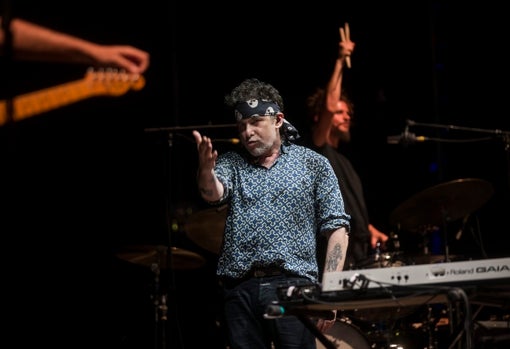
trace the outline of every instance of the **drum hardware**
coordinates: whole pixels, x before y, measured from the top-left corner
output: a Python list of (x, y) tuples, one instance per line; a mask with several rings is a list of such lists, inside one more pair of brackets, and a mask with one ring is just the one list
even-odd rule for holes
[(400, 250), (400, 242), (398, 234), (393, 231), (392, 230), (389, 234), (389, 241), (391, 242), (393, 250), (396, 252), (399, 252)]
[(162, 270), (170, 269), (181, 270), (193, 269), (202, 267), (206, 262), (205, 258), (198, 254), (197, 253), (176, 247), (170, 247), (159, 245), (135, 245), (121, 248), (115, 255), (120, 259), (132, 263), (152, 268), (157, 264), (157, 269)]
[(154, 276), (153, 281), (153, 290), (151, 296), (150, 296), (153, 302), (154, 312), (154, 318), (155, 326), (154, 339), (155, 347), (164, 349), (167, 348), (167, 336), (166, 332), (168, 316), (167, 296), (166, 292), (162, 291), (160, 281), (160, 277), (161, 271), (160, 266), (156, 263), (151, 264), (151, 270)]
[(494, 192), (494, 188), (490, 182), (481, 179), (473, 178), (465, 178), (439, 184), (430, 188), (426, 189), (411, 197), (396, 208), (390, 215), (390, 223), (400, 229), (414, 233), (419, 233), (423, 238), (423, 255), (430, 255), (428, 236), (435, 232), (439, 231), (441, 226), (443, 235), (442, 237), (445, 260), (449, 262), (448, 227), (449, 223), (456, 221), (463, 218), (463, 224), (461, 230), (456, 234), (456, 238), (459, 239), (468, 218), (471, 214), (480, 208), (490, 199)]
[(219, 254), (223, 240), (223, 233), (228, 209), (228, 205), (223, 205), (221, 206), (199, 211), (191, 215), (185, 224), (184, 230), (189, 238), (191, 240), (199, 246), (212, 253)]
[[(150, 247), (143, 246), (141, 253), (142, 255), (147, 254), (152, 255), (148, 258), (140, 257), (136, 262), (128, 256), (124, 255), (126, 260), (139, 264), (151, 266), (155, 264), (161, 269), (180, 270), (186, 270), (199, 268), (205, 265), (206, 261), (202, 256), (196, 253), (175, 247), (166, 248), (157, 245), (156, 252)], [(144, 131), (148, 133), (161, 134), (165, 135), (167, 148), (167, 157), (164, 170), (169, 184), (166, 197), (167, 211), (172, 212), (172, 206), (174, 202), (173, 195), (173, 157), (172, 159), (174, 144), (177, 136), (194, 144), (194, 139), (189, 136), (189, 132), (193, 130), (220, 128), (235, 128), (237, 124), (212, 125), (207, 125), (181, 126), (169, 127), (147, 128)], [(155, 344), (156, 348), (166, 349), (167, 312), (167, 295), (154, 291), (154, 305), (156, 309), (156, 323), (163, 319), (163, 326), (156, 326), (156, 333)], [(172, 222), (167, 222), (168, 228), (168, 243), (171, 247), (173, 240), (172, 233), (179, 229), (178, 222), (174, 221)], [(219, 141), (234, 144), (238, 143), (238, 139), (232, 138), (219, 139)], [(216, 254), (218, 249), (216, 240), (208, 244), (209, 250), (213, 249)], [(210, 223), (205, 220), (204, 224)], [(186, 130), (186, 134), (181, 132)]]
[[(325, 337), (334, 345), (334, 348), (341, 349), (368, 349), (372, 348), (367, 338), (363, 334), (360, 329), (347, 318), (339, 318), (331, 328), (324, 333)], [(316, 349), (327, 349), (327, 347), (317, 338), (316, 343)]]
[(398, 235), (390, 231), (388, 243), (377, 242), (372, 254), (366, 258), (358, 262), (354, 265), (350, 265), (350, 270), (373, 268), (382, 268), (400, 266), (406, 265), (405, 264), (403, 251), (400, 251), (400, 243)]
[[(389, 315), (385, 318), (377, 317), (373, 318), (369, 321), (356, 318), (357, 315), (355, 311), (352, 316), (355, 324), (365, 336), (370, 344), (370, 348), (375, 349), (447, 349), (439, 346), (440, 334), (447, 331), (448, 320), (444, 314), (444, 310), (427, 305), (425, 308), (419, 307), (412, 307), (403, 310), (403, 316), (397, 316), (391, 311), (386, 311)], [(445, 343), (448, 341), (446, 337)]]
[(168, 302), (167, 286), (161, 284), (161, 271), (166, 270), (188, 270), (202, 267), (206, 262), (205, 258), (194, 252), (173, 246), (169, 248), (163, 245), (134, 245), (120, 248), (115, 255), (120, 259), (133, 264), (149, 268), (153, 275), (152, 288), (150, 296), (154, 309), (155, 335), (154, 341), (156, 348), (167, 349), (167, 344), (168, 309), (167, 300)]
[(375, 262), (380, 262), (381, 260), (381, 243), (379, 240), (376, 244), (375, 253)]
[(449, 255), (448, 261), (446, 256), (442, 254), (438, 255), (427, 255), (423, 254), (425, 255), (412, 255), (408, 257), (409, 263), (412, 264), (426, 264), (443, 263), (462, 260), (464, 257), (460, 255)]
[(378, 268), (382, 268), (402, 266), (406, 264), (405, 263), (403, 258), (403, 253), (399, 251), (393, 252), (381, 252), (377, 252), (360, 263), (359, 262), (359, 267), (362, 271), (363, 269)]
[(160, 281), (160, 275), (161, 271), (158, 264), (155, 263), (151, 265), (151, 270), (154, 276), (153, 281), (153, 290), (151, 294), (151, 299), (153, 300), (153, 304), (155, 309), (155, 322), (158, 323), (161, 321), (165, 321), (168, 320), (167, 316), (168, 312), (167, 299), (167, 294), (161, 292)]
[(452, 222), (464, 217), (472, 213), (484, 205), (490, 198), (493, 194), (494, 190), (491, 183), (482, 179), (470, 178), (465, 179), (459, 179), (437, 185), (420, 192), (404, 202), (391, 213), (390, 218), (390, 222), (401, 229), (412, 232), (417, 232), (427, 227), (442, 226), (444, 222)]

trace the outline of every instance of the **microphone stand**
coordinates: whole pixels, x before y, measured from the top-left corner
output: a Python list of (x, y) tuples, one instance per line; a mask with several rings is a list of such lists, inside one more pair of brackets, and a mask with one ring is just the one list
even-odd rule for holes
[(167, 127), (151, 128), (147, 128), (143, 131), (148, 132), (166, 132), (179, 131), (188, 130), (203, 129), (220, 128), (224, 128), (237, 127), (237, 124), (222, 124), (218, 125), (205, 125), (185, 126)]
[(508, 184), (510, 189), (510, 131), (507, 131), (499, 129), (490, 129), (476, 128), (466, 127), (454, 125), (449, 125), (429, 123), (421, 123), (408, 119), (407, 118), (406, 123), (408, 127), (413, 126), (423, 127), (438, 128), (450, 130), (455, 130), (471, 132), (482, 133), (489, 134), (494, 136), (501, 137), (504, 144), (504, 149), (507, 154), (507, 162)]
[(409, 126), (418, 126), (422, 127), (441, 128), (451, 130), (456, 130), (474, 132), (491, 134), (496, 135), (502, 135), (507, 143), (507, 147), (510, 147), (508, 143), (510, 135), (510, 131), (505, 131), (498, 129), (486, 129), (466, 127), (453, 125), (436, 124), (426, 123), (421, 123), (413, 121), (414, 120), (407, 119), (405, 123)]

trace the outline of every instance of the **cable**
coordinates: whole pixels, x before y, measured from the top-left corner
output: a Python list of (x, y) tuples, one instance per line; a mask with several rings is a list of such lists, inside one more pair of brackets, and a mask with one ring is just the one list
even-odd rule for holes
[(471, 316), (471, 312), (468, 298), (464, 290), (457, 288), (451, 288), (447, 295), (455, 301), (461, 299), (464, 305), (464, 314), (463, 331), (460, 331), (459, 333), (452, 342), (448, 349), (452, 349), (455, 344), (460, 340), (463, 334), (465, 338), (465, 349), (472, 349), (472, 333)]
[[(425, 295), (430, 296), (420, 301), (421, 305), (429, 304), (435, 298), (441, 294), (446, 294), (449, 300), (448, 303), (462, 303), (463, 308), (460, 313), (463, 318), (462, 325), (449, 348), (450, 349), (464, 336), (465, 338), (463, 349), (471, 349), (473, 344), (471, 314), (470, 302), (466, 293), (463, 289), (455, 287), (434, 285), (428, 286), (404, 286), (397, 284), (382, 282), (368, 278), (363, 273), (355, 273), (348, 279), (342, 281), (348, 290), (352, 291), (352, 297), (346, 301), (356, 300), (357, 295), (365, 297), (369, 291), (380, 292), (389, 296), (398, 308), (399, 312), (408, 302), (407, 300)], [(288, 287), (285, 296), (295, 301), (294, 295), (298, 295), (302, 302), (296, 305), (305, 303), (323, 305), (330, 305), (332, 310), (334, 308), (342, 309), (342, 304), (338, 301), (324, 300), (318, 292), (323, 286), (319, 284), (312, 288)], [(408, 296), (397, 297), (396, 291), (401, 291), (403, 290), (407, 291)], [(379, 288), (375, 287), (371, 288), (368, 287), (371, 282), (377, 284)], [(291, 305), (290, 307), (291, 312), (293, 312)]]

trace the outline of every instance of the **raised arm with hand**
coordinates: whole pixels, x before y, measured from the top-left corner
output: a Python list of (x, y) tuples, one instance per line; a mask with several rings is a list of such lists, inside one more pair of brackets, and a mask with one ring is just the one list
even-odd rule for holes
[(338, 109), (338, 104), (341, 98), (342, 92), (342, 86), (343, 70), (347, 56), (350, 57), (355, 47), (355, 43), (350, 40), (339, 41), (339, 50), (333, 71), (327, 85), (324, 98), (324, 107), (318, 112), (321, 114), (316, 116), (316, 123), (313, 133), (313, 142), (315, 146), (320, 147), (328, 143), (333, 143), (337, 147), (339, 140), (331, 130), (331, 126), (334, 116)]
[[(121, 69), (129, 73), (140, 74), (146, 71), (150, 63), (150, 56), (148, 52), (129, 45), (104, 45), (96, 43), (35, 24), (19, 18), (15, 18), (10, 21), (9, 30), (12, 36), (12, 51), (13, 59), (20, 60), (75, 63), (99, 67), (109, 67)], [(6, 41), (6, 33), (2, 30), (0, 34), (0, 52), (4, 55), (6, 51), (5, 45)]]
[(199, 162), (197, 175), (198, 187), (201, 195), (204, 200), (208, 202), (216, 202), (223, 196), (224, 188), (221, 182), (217, 178), (214, 173), (214, 168), (218, 155), (217, 151), (213, 149), (212, 143), (210, 138), (202, 135), (194, 129), (193, 134), (197, 145), (198, 157)]

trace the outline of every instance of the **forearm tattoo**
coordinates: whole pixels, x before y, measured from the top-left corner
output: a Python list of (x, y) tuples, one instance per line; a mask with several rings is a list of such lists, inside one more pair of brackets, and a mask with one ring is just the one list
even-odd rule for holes
[(212, 197), (210, 196), (214, 195), (214, 189), (216, 182), (216, 177), (217, 176), (213, 175), (210, 180), (206, 181), (208, 182), (203, 185), (199, 186), (199, 190), (202, 195), (203, 196), (208, 197)]
[(343, 256), (341, 245), (338, 242), (328, 254), (326, 257), (326, 271), (336, 271), (340, 261), (342, 260)]

